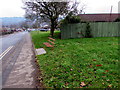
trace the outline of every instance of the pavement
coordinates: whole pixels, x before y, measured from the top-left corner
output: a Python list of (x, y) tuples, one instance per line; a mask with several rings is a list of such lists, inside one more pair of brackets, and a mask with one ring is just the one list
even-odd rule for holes
[(24, 37), (24, 41), (22, 45), (21, 50), (19, 54), (15, 63), (14, 62), (14, 66), (13, 66), (11, 71), (3, 87), (1, 88), (36, 88), (37, 86), (37, 78), (38, 72), (37, 67), (35, 61), (35, 56), (33, 46), (31, 40), (30, 34), (28, 34)]

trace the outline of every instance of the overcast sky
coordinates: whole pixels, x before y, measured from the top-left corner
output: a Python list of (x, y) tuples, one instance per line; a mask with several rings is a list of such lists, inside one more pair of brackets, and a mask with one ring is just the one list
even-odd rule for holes
[[(118, 13), (118, 3), (120, 0), (80, 0), (83, 5), (84, 3), (86, 7), (84, 11), (86, 12), (84, 13), (110, 13), (111, 6), (112, 4), (113, 8), (112, 12), (114, 13)], [(25, 13), (25, 11), (20, 7), (24, 7), (23, 6), (22, 0), (1, 0), (0, 3), (0, 17), (23, 17)]]

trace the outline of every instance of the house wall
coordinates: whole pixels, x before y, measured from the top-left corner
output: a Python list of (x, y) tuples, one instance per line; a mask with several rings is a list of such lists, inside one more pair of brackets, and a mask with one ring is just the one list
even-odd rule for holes
[[(96, 22), (98, 23), (94, 22), (92, 24), (92, 22), (88, 25), (90, 25), (91, 32), (93, 37), (113, 37), (120, 36), (118, 32), (119, 30), (120, 22)], [(86, 28), (86, 23), (80, 23), (76, 24), (72, 24), (64, 25), (61, 27), (61, 37), (62, 39), (75, 38), (80, 38), (84, 37), (85, 32)]]

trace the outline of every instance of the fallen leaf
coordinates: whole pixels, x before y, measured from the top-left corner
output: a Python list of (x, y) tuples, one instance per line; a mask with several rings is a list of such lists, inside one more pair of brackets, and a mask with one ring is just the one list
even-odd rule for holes
[(101, 77), (105, 77), (107, 76), (103, 76)]
[(112, 87), (112, 85), (108, 85), (108, 87)]
[(66, 82), (65, 85), (66, 86), (68, 86), (70, 84)]
[(91, 68), (94, 66), (92, 65), (88, 66)]
[(99, 66), (103, 66), (101, 64), (99, 65), (95, 65), (98, 67)]
[(106, 70), (107, 73), (109, 70)]
[(96, 61), (96, 59), (93, 59), (93, 61)]
[(90, 74), (92, 74), (92, 72), (87, 73)]
[(109, 79), (106, 81), (111, 81)]
[(87, 85), (83, 82), (82, 81), (80, 85), (82, 86), (82, 87)]
[(107, 73), (102, 73), (105, 74)]

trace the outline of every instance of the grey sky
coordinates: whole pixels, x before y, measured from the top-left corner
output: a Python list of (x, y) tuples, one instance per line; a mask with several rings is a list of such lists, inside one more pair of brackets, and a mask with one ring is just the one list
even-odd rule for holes
[(114, 13), (118, 13), (118, 3), (120, 0), (81, 0), (85, 5), (86, 3), (86, 7), (85, 12), (88, 13), (110, 13), (111, 7), (112, 6), (113, 6), (112, 11)]
[[(116, 13), (118, 13), (118, 3), (120, 0), (78, 0), (76, 1), (81, 1), (82, 6), (84, 3), (86, 7), (84, 11), (86, 12), (84, 13), (110, 13), (111, 4), (113, 7), (113, 11), (111, 12)], [(0, 17), (23, 17), (25, 12), (21, 7), (23, 7), (23, 5), (22, 0), (1, 0), (0, 3)]]

